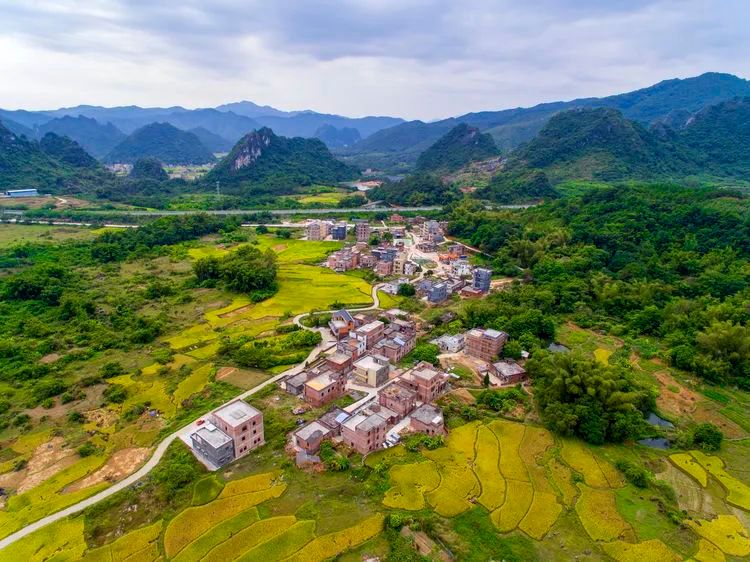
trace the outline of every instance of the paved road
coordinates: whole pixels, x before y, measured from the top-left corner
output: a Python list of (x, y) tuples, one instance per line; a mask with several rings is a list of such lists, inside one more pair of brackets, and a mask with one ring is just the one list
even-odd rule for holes
[[(149, 459), (139, 470), (108, 488), (82, 501), (41, 519), (0, 540), (0, 550), (35, 531), (61, 519), (79, 512), (99, 502), (128, 487), (147, 475), (159, 463), (170, 444), (194, 427), (194, 421), (168, 436), (158, 444), (153, 454)], [(246, 391), (227, 402), (227, 404), (237, 399), (244, 399), (287, 376), (297, 373), (322, 353), (332, 348), (336, 344), (325, 338), (312, 350), (304, 362), (281, 373)], [(377, 292), (381, 285), (374, 285), (372, 291), (373, 306), (350, 310), (355, 311), (364, 311), (379, 308), (379, 299)], [(300, 323), (301, 318), (310, 313), (306, 313), (295, 316), (294, 320), (295, 324), (305, 329), (311, 330)]]

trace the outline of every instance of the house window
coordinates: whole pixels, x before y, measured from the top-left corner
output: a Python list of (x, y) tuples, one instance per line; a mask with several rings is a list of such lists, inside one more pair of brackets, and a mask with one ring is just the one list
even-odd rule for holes
[(246, 430), (247, 432), (248, 427), (249, 426), (245, 425), (243, 426), (241, 431), (245, 432)]
[(246, 440), (246, 436), (242, 436), (242, 439), (240, 440), (244, 441)]

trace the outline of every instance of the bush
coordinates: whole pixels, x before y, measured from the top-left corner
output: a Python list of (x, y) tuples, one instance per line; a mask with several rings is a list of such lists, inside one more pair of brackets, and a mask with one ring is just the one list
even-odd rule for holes
[(69, 422), (82, 424), (83, 423), (84, 423), (86, 419), (84, 415), (80, 412), (76, 411), (72, 411), (68, 414), (67, 418)]
[(106, 363), (99, 369), (98, 373), (100, 377), (104, 379), (122, 375), (125, 373), (125, 370), (119, 362), (115, 361), (111, 361)]
[(408, 297), (414, 296), (416, 294), (416, 290), (414, 286), (408, 283), (399, 285), (398, 291), (398, 295)]
[(103, 393), (105, 400), (110, 403), (115, 403), (120, 404), (124, 402), (127, 398), (127, 390), (124, 386), (117, 384), (109, 384)]
[(93, 455), (97, 450), (95, 446), (91, 442), (87, 442), (80, 446), (77, 450), (78, 454), (82, 457), (87, 457)]
[(621, 471), (627, 480), (629, 482), (639, 488), (647, 488), (652, 480), (652, 476), (650, 472), (632, 462), (625, 460), (620, 460), (615, 463), (616, 468)]
[(697, 425), (693, 432), (693, 444), (706, 451), (715, 451), (719, 450), (724, 437), (722, 432), (714, 424), (706, 422)]

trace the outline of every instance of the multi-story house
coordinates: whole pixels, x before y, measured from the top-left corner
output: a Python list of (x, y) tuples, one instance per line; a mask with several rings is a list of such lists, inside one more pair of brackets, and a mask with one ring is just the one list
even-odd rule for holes
[(424, 404), (413, 411), (410, 417), (410, 428), (412, 431), (424, 433), (428, 435), (441, 435), (445, 434), (444, 417), (441, 409), (431, 404)]
[(239, 458), (246, 455), (252, 450), (264, 444), (264, 430), (262, 413), (242, 400), (238, 399), (214, 411), (210, 415), (211, 422), (231, 438), (234, 445), (234, 457)]
[(383, 322), (378, 320), (376, 320), (361, 326), (354, 331), (355, 338), (364, 340), (366, 349), (372, 349), (378, 341), (379, 341), (383, 338), (385, 326)]
[(426, 362), (421, 362), (398, 378), (398, 383), (416, 392), (418, 399), (422, 402), (426, 403), (431, 402), (448, 390), (448, 375)]
[(363, 384), (373, 387), (378, 387), (388, 382), (390, 369), (388, 359), (378, 355), (368, 355), (355, 361), (353, 365), (355, 378)]
[(488, 362), (492, 362), (500, 353), (508, 337), (507, 333), (491, 329), (483, 329), (475, 328), (467, 332), (465, 338), (465, 353)]
[(444, 301), (448, 298), (448, 285), (444, 282), (434, 284), (427, 293), (427, 297), (429, 302), (435, 304), (440, 303)]
[(347, 224), (344, 222), (336, 222), (331, 228), (331, 236), (333, 240), (345, 240), (347, 235)]
[(342, 424), (341, 431), (342, 440), (347, 445), (353, 448), (361, 454), (366, 454), (382, 447), (386, 437), (387, 425), (385, 420), (379, 414), (366, 415), (360, 413), (347, 420)]
[(395, 384), (391, 384), (380, 391), (378, 395), (378, 400), (379, 404), (397, 413), (400, 418), (404, 418), (416, 408), (417, 398), (416, 392), (405, 387)]
[(484, 293), (489, 292), (491, 285), (492, 270), (485, 268), (478, 268), (480, 267), (474, 269), (473, 274), (473, 280), (472, 287)]
[(345, 376), (330, 372), (324, 372), (308, 380), (304, 386), (304, 400), (315, 407), (320, 407), (333, 401), (342, 396), (345, 392)]
[(357, 241), (365, 242), (369, 241), (370, 235), (370, 227), (369, 222), (365, 219), (354, 219), (355, 229), (355, 234)]
[(347, 310), (343, 309), (333, 313), (330, 321), (329, 322), (329, 327), (336, 338), (340, 340), (349, 335), (349, 333), (355, 329), (356, 325), (355, 320)]

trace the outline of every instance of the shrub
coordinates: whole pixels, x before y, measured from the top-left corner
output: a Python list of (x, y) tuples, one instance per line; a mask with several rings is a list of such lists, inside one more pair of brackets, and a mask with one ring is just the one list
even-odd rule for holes
[(693, 432), (693, 443), (697, 446), (706, 451), (715, 451), (719, 450), (724, 437), (722, 432), (714, 424), (706, 422), (698, 425)]
[(78, 454), (82, 457), (87, 457), (92, 455), (96, 453), (97, 449), (92, 443), (87, 441), (87, 442), (80, 446), (77, 450)]
[(639, 488), (647, 488), (652, 479), (652, 476), (650, 472), (632, 462), (625, 460), (618, 460), (615, 465), (624, 475), (627, 481)]
[(105, 390), (104, 389), (103, 395), (107, 402), (120, 404), (124, 402), (127, 398), (127, 390), (124, 386), (117, 384), (109, 384)]

